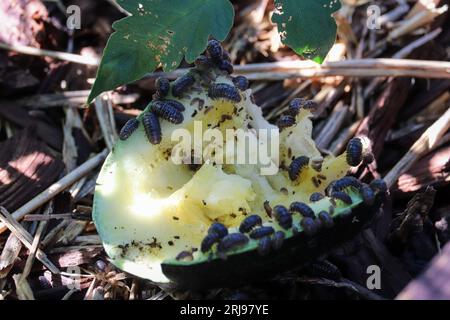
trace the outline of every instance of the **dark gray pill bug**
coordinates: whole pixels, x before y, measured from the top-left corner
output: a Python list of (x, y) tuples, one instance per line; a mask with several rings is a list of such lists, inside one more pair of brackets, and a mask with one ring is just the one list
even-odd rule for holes
[(375, 158), (372, 152), (368, 151), (367, 151), (363, 153), (363, 159), (362, 157), (363, 164), (368, 165), (372, 163), (375, 159)]
[(298, 115), (298, 114), (302, 108), (306, 100), (303, 98), (294, 98), (289, 104), (288, 111), (290, 115), (294, 116), (294, 117)]
[(223, 60), (219, 63), (218, 67), (220, 70), (225, 71), (229, 74), (232, 74), (234, 70), (233, 65), (228, 61)]
[(291, 163), (288, 169), (289, 178), (293, 181), (297, 180), (301, 173), (303, 169), (304, 169), (308, 166), (309, 162), (309, 158), (305, 156), (302, 156), (295, 158)]
[(216, 233), (208, 233), (204, 238), (201, 243), (201, 246), (200, 251), (204, 253), (210, 250), (214, 244), (220, 241), (220, 238), (218, 234)]
[(213, 223), (212, 223), (208, 230), (208, 233), (215, 233), (221, 238), (226, 237), (224, 236), (228, 235), (228, 230), (226, 226), (221, 223), (215, 222)]
[(272, 241), (270, 236), (266, 236), (262, 238), (258, 241), (257, 253), (258, 251), (259, 255), (264, 256), (268, 255), (270, 253), (272, 245)]
[(172, 93), (174, 97), (180, 98), (190, 89), (195, 82), (195, 77), (189, 74), (185, 74), (173, 82), (172, 87)]
[(194, 64), (198, 67), (203, 68), (207, 68), (211, 66), (211, 62), (209, 58), (208, 57), (204, 55), (200, 55), (195, 59)]
[(275, 250), (279, 250), (282, 246), (285, 239), (285, 233), (282, 231), (277, 231), (272, 237), (272, 248)]
[(247, 236), (241, 233), (231, 233), (233, 234), (229, 234), (222, 239), (220, 241), (217, 248), (218, 252), (224, 252), (235, 249), (242, 246), (246, 245), (248, 243), (249, 239)]
[(355, 167), (359, 165), (362, 161), (363, 143), (362, 145), (361, 139), (357, 138), (352, 138), (349, 142), (346, 149), (346, 158), (347, 162), (350, 166)]
[(300, 224), (306, 235), (311, 236), (315, 234), (316, 234), (318, 228), (316, 227), (319, 226), (315, 223), (314, 219), (308, 217), (304, 217), (301, 221)]
[(347, 176), (335, 181), (332, 186), (332, 191), (342, 191), (350, 186), (358, 191), (362, 188), (362, 183), (356, 178), (351, 176)]
[(162, 139), (162, 135), (159, 118), (156, 114), (150, 111), (144, 114), (142, 120), (144, 128), (145, 133), (147, 137), (151, 144), (156, 145), (160, 143)]
[(247, 90), (249, 86), (249, 82), (248, 79), (244, 76), (237, 76), (232, 79), (232, 80), (234, 84), (239, 90), (243, 91)]
[(278, 205), (273, 208), (273, 213), (276, 220), (281, 227), (286, 230), (292, 227), (292, 216), (286, 207), (285, 207), (281, 205)]
[(96, 269), (102, 272), (104, 272), (106, 270), (107, 264), (102, 260), (97, 260), (95, 264)]
[(170, 88), (170, 83), (168, 79), (164, 77), (160, 77), (156, 79), (155, 84), (156, 89), (159, 96), (159, 97), (163, 98), (165, 97), (169, 94)]
[(334, 191), (331, 195), (334, 199), (339, 200), (346, 204), (351, 205), (353, 202), (351, 197), (346, 193), (342, 191)]
[(167, 99), (163, 101), (164, 103), (169, 105), (177, 109), (178, 111), (183, 112), (185, 111), (185, 107), (184, 106), (181, 102), (175, 100), (169, 99)]
[(182, 251), (176, 256), (176, 260), (179, 261), (193, 261), (193, 256), (192, 252), (188, 251)]
[(151, 110), (163, 119), (175, 124), (179, 124), (183, 122), (184, 118), (183, 114), (175, 107), (170, 103), (168, 103), (165, 101), (154, 101), (152, 105)]
[(282, 130), (292, 126), (296, 124), (296, 121), (294, 117), (289, 115), (283, 115), (277, 120), (276, 124), (280, 130)]
[(221, 60), (223, 55), (223, 49), (219, 41), (212, 39), (213, 40), (208, 41), (207, 47), (207, 51), (211, 57), (212, 58), (216, 60)]
[(216, 100), (221, 99), (228, 100), (234, 102), (240, 102), (241, 100), (242, 99), (238, 89), (233, 85), (228, 84), (224, 83), (216, 83), (209, 87), (208, 94), (211, 99)]
[(363, 184), (360, 193), (361, 191), (361, 195), (365, 204), (369, 206), (373, 205), (375, 201), (375, 194), (371, 187), (366, 184)]
[(300, 202), (294, 202), (290, 205), (290, 209), (291, 213), (294, 212), (300, 213), (303, 217), (315, 218), (315, 215), (313, 210), (307, 204)]
[(273, 227), (269, 226), (263, 226), (252, 230), (249, 235), (251, 239), (258, 239), (262, 238), (266, 236), (272, 235), (275, 231)]
[(331, 215), (326, 211), (320, 211), (318, 215), (319, 220), (321, 221), (323, 226), (325, 226), (325, 228), (330, 228), (334, 226), (334, 221)]
[(378, 192), (383, 194), (387, 193), (388, 189), (387, 185), (384, 180), (380, 179), (374, 179), (370, 184), (371, 189), (377, 193), (379, 193)]
[(266, 200), (263, 205), (264, 207), (264, 209), (267, 215), (271, 218), (272, 216), (272, 208), (269, 203), (270, 202)]
[(262, 224), (262, 219), (260, 216), (256, 215), (249, 215), (251, 216), (247, 216), (241, 223), (239, 227), (239, 231), (242, 233), (246, 233), (249, 232), (255, 227)]
[(312, 193), (309, 200), (311, 201), (309, 202), (316, 202), (322, 200), (325, 196), (321, 193), (317, 192), (313, 192), (315, 193)]
[(122, 128), (119, 134), (120, 141), (121, 140), (127, 140), (132, 134), (132, 133), (136, 131), (139, 126), (139, 122), (137, 119), (133, 118), (133, 119), (128, 120)]
[(318, 105), (314, 100), (306, 100), (303, 104), (302, 108), (303, 107), (305, 109), (311, 110), (313, 112), (317, 109)]

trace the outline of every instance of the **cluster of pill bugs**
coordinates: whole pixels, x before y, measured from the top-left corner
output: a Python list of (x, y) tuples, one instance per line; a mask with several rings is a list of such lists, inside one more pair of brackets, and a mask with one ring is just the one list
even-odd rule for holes
[(296, 123), (296, 117), (302, 109), (306, 109), (312, 112), (317, 108), (317, 103), (312, 100), (307, 100), (303, 98), (294, 98), (289, 104), (288, 110), (283, 114), (280, 117), (277, 122), (277, 125), (281, 131), (282, 130), (294, 126)]
[[(273, 250), (277, 250), (281, 248), (286, 235), (285, 232), (291, 229), (294, 235), (299, 233), (299, 227), (300, 227), (307, 236), (312, 237), (322, 228), (328, 229), (334, 226), (333, 214), (336, 203), (333, 204), (334, 200), (340, 200), (346, 204), (351, 204), (352, 200), (347, 192), (350, 187), (353, 192), (358, 192), (366, 205), (370, 206), (374, 204), (376, 195), (384, 196), (387, 191), (386, 183), (382, 180), (378, 179), (374, 180), (368, 185), (361, 182), (353, 177), (347, 176), (333, 182), (329, 187), (327, 191), (332, 203), (328, 211), (323, 210), (316, 215), (314, 211), (308, 204), (301, 202), (293, 202), (288, 208), (282, 205), (277, 205), (271, 208), (268, 202), (264, 202), (264, 207), (268, 215), (275, 220), (280, 227), (286, 231), (279, 230), (277, 232), (272, 226), (264, 225), (261, 216), (257, 215), (248, 215), (241, 223), (237, 232), (230, 233), (226, 226), (217, 222), (212, 223), (201, 243), (200, 249), (202, 253), (212, 252), (214, 247), (219, 258), (226, 259), (228, 252), (245, 246), (251, 239), (258, 241), (257, 252), (263, 256), (268, 254)], [(183, 261), (193, 261), (193, 254), (189, 251), (181, 251), (175, 259)], [(326, 197), (320, 193), (313, 193), (310, 198), (311, 202), (319, 201)], [(293, 218), (294, 214), (301, 214), (299, 226), (294, 225)], [(351, 213), (350, 207), (347, 212)]]
[[(166, 77), (159, 77), (155, 82), (156, 92), (152, 100), (149, 105), (148, 111), (143, 114), (142, 121), (146, 135), (151, 144), (157, 145), (161, 143), (162, 138), (160, 118), (174, 124), (181, 124), (184, 120), (183, 112), (185, 111), (184, 105), (177, 100), (168, 98), (170, 92), (174, 98), (182, 99), (189, 92), (196, 83), (197, 79), (201, 78), (212, 70), (219, 70), (228, 74), (233, 73), (233, 67), (228, 53), (224, 51), (220, 43), (215, 40), (210, 40), (207, 47), (206, 54), (198, 57), (195, 61), (195, 67), (191, 71), (175, 80), (172, 84)], [(213, 100), (217, 100), (221, 99), (236, 103), (238, 103), (242, 100), (240, 90), (245, 91), (249, 86), (249, 82), (247, 78), (243, 76), (237, 76), (232, 78), (233, 85), (226, 83), (208, 83), (208, 96)], [(122, 141), (128, 139), (137, 129), (140, 123), (138, 119), (134, 118), (129, 120), (123, 127), (120, 132), (119, 137)]]

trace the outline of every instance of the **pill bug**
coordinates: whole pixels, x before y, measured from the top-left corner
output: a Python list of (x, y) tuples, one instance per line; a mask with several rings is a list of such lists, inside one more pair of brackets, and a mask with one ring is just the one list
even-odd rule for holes
[(222, 253), (242, 246), (248, 243), (249, 239), (247, 236), (241, 233), (232, 233), (230, 234), (229, 234), (221, 240), (220, 241), (217, 248), (218, 252), (222, 252)]
[(231, 57), (229, 53), (225, 50), (223, 50), (222, 56), (222, 60), (228, 61), (231, 62)]
[(208, 94), (211, 99), (216, 100), (221, 99), (228, 100), (234, 102), (240, 102), (241, 98), (240, 94), (238, 90), (235, 86), (229, 84), (223, 83), (217, 83), (209, 87)]
[(360, 193), (361, 191), (361, 195), (365, 204), (369, 206), (373, 205), (375, 201), (375, 194), (371, 187), (363, 183)]
[(280, 130), (290, 127), (296, 124), (296, 122), (295, 118), (289, 115), (282, 115), (278, 120), (276, 123), (276, 124)]
[(352, 198), (346, 193), (342, 191), (334, 191), (331, 195), (333, 198), (341, 201), (349, 205), (353, 203)]
[(232, 74), (234, 70), (233, 65), (232, 66), (231, 62), (225, 60), (221, 60), (223, 61), (220, 61), (218, 68), (223, 71), (225, 71), (229, 74)]
[(173, 82), (172, 89), (172, 93), (174, 97), (180, 98), (182, 97), (184, 93), (190, 89), (195, 82), (195, 77), (189, 74), (187, 74), (180, 77), (176, 80)]
[(318, 260), (309, 264), (307, 268), (307, 273), (311, 275), (311, 276), (320, 277), (332, 280), (337, 281), (342, 278), (342, 275), (338, 267), (326, 260)]
[(266, 200), (263, 205), (264, 209), (266, 213), (269, 217), (272, 217), (272, 208), (269, 203), (270, 202)]
[(188, 251), (182, 251), (176, 256), (176, 260), (179, 261), (193, 261), (193, 256), (192, 252)]
[(244, 76), (237, 76), (232, 79), (232, 80), (234, 84), (239, 90), (243, 91), (247, 90), (249, 86), (249, 82), (248, 79)]
[(318, 105), (314, 100), (306, 100), (303, 104), (303, 108), (306, 109), (311, 110), (309, 111), (313, 112), (317, 109)]
[(209, 233), (202, 239), (200, 250), (204, 253), (210, 250), (214, 244), (220, 240), (220, 238), (218, 234), (216, 233)]
[(121, 140), (127, 140), (132, 134), (132, 133), (136, 131), (139, 126), (139, 122), (137, 119), (133, 118), (133, 119), (128, 120), (122, 128), (119, 134), (120, 141)]
[(278, 250), (282, 247), (285, 237), (285, 233), (282, 231), (276, 231), (274, 235), (272, 237), (272, 247), (274, 250)]
[(334, 226), (334, 221), (331, 215), (326, 211), (321, 211), (320, 213), (319, 211), (318, 217), (322, 224), (323, 226), (324, 224), (325, 228), (330, 228)]
[(211, 67), (211, 62), (209, 58), (204, 55), (201, 55), (197, 57), (194, 62), (195, 66), (200, 67), (198, 68), (205, 69)]
[(347, 176), (333, 182), (332, 187), (332, 191), (342, 191), (346, 188), (351, 187), (359, 191), (361, 189), (362, 185), (360, 181), (357, 178), (349, 176)]
[(270, 237), (271, 236), (266, 236), (262, 238), (258, 241), (257, 253), (258, 252), (261, 256), (265, 256), (269, 254), (272, 246), (272, 241)]
[(175, 124), (179, 124), (183, 122), (184, 118), (182, 113), (175, 107), (170, 103), (166, 103), (165, 101), (154, 101), (152, 104), (151, 110), (159, 116), (164, 119), (170, 122)]
[(249, 235), (251, 239), (258, 239), (262, 238), (266, 236), (272, 235), (275, 231), (273, 227), (269, 226), (262, 226), (251, 231)]
[(300, 202), (293, 202), (290, 206), (289, 210), (292, 212), (296, 212), (301, 214), (304, 217), (315, 218), (315, 216), (314, 212), (307, 204)]
[(288, 169), (289, 178), (293, 181), (297, 180), (301, 173), (303, 169), (307, 167), (309, 163), (309, 158), (305, 156), (301, 156), (296, 158), (291, 162), (291, 163)]
[(221, 223), (215, 222), (209, 227), (208, 232), (209, 233), (215, 233), (221, 238), (226, 237), (224, 236), (228, 235), (228, 230), (225, 225), (224, 225)]
[(292, 227), (292, 217), (290, 213), (287, 208), (281, 205), (278, 205), (273, 208), (273, 214), (279, 225), (284, 229), (288, 229)]
[(360, 138), (352, 138), (349, 142), (346, 149), (346, 158), (347, 162), (350, 166), (355, 167), (359, 165), (361, 163), (362, 159), (363, 145)]
[(288, 110), (289, 114), (295, 117), (300, 111), (302, 107), (306, 100), (303, 98), (294, 98), (289, 104)]
[(314, 235), (317, 231), (317, 225), (313, 219), (308, 217), (305, 217), (301, 220), (300, 224), (304, 231), (306, 235), (310, 236)]
[(185, 111), (185, 107), (184, 106), (181, 102), (174, 100), (171, 99), (167, 99), (160, 102), (158, 101), (154, 102), (156, 103), (163, 103), (169, 105), (173, 107), (179, 111), (181, 112)]
[(368, 165), (372, 163), (375, 159), (375, 158), (372, 152), (368, 151), (367, 151), (363, 153), (362, 161), (364, 165)]
[(260, 225), (262, 224), (262, 220), (260, 216), (256, 215), (249, 215), (251, 216), (247, 216), (241, 223), (239, 227), (239, 231), (242, 233), (246, 233), (251, 231), (255, 226)]
[(324, 195), (318, 192), (313, 192), (315, 193), (312, 193), (309, 200), (311, 201), (309, 202), (315, 202), (319, 201), (325, 197)]
[(98, 260), (95, 262), (95, 266), (98, 271), (105, 272), (107, 267), (107, 264), (102, 260)]
[(150, 143), (156, 145), (160, 143), (162, 139), (162, 135), (161, 130), (159, 119), (155, 113), (151, 112), (146, 112), (143, 116), (142, 120), (144, 128), (145, 133)]
[(156, 89), (159, 97), (163, 98), (167, 96), (170, 90), (170, 83), (168, 79), (164, 77), (160, 77), (156, 79), (155, 84)]
[(380, 179), (374, 179), (370, 184), (370, 188), (376, 192), (382, 193), (383, 194), (387, 193), (388, 188), (384, 180)]
[(223, 49), (219, 41), (213, 39), (209, 41), (208, 42), (207, 47), (207, 51), (211, 57), (212, 58), (216, 60), (221, 60), (223, 53)]

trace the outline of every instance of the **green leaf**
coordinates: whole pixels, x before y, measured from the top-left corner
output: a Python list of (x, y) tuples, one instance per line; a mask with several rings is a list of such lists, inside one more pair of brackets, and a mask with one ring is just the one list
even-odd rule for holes
[(339, 0), (275, 0), (275, 4), (276, 10), (272, 19), (278, 26), (279, 32), (283, 43), (290, 47), (298, 54), (302, 55), (321, 64), (336, 40), (336, 36), (337, 26), (332, 14), (341, 8), (341, 4)]
[(232, 26), (234, 18), (234, 10), (229, 0), (117, 0), (118, 4), (132, 15), (117, 21), (113, 25), (114, 32), (109, 39), (104, 51), (95, 82), (88, 98), (89, 103), (102, 92), (115, 89), (119, 86), (139, 79), (148, 72), (155, 70), (160, 64), (165, 71), (172, 71), (177, 68), (184, 55), (188, 62), (193, 62), (205, 49), (210, 35), (220, 41), (224, 41)]

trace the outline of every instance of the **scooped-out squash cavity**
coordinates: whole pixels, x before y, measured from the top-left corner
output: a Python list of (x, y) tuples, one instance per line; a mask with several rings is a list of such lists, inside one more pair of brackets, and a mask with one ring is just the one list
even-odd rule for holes
[[(113, 263), (122, 270), (158, 283), (174, 282), (189, 288), (218, 286), (247, 281), (258, 275), (271, 275), (314, 258), (359, 231), (380, 205), (380, 198), (386, 192), (381, 181), (363, 189), (363, 185), (345, 178), (350, 167), (349, 163), (359, 165), (363, 159), (364, 148), (358, 153), (359, 142), (355, 139), (349, 146), (349, 151), (337, 157), (329, 156), (323, 157), (312, 139), (311, 109), (301, 107), (289, 113), (294, 120), (293, 125), (280, 129), (263, 118), (261, 109), (253, 102), (252, 94), (243, 77), (232, 78), (229, 73), (227, 53), (217, 58), (217, 42), (211, 41), (208, 48), (213, 51), (198, 59), (199, 63), (182, 78), (170, 84), (163, 78), (158, 81), (159, 90), (154, 99), (138, 118), (127, 124), (100, 172), (95, 192), (93, 211), (94, 221), (107, 253)], [(203, 143), (203, 158), (199, 164), (176, 164), (171, 157), (179, 143), (172, 135), (180, 128), (187, 130), (195, 140), (196, 131), (216, 128), (226, 136), (226, 129), (240, 129), (257, 142), (261, 142), (260, 129), (275, 130), (279, 135), (279, 150), (270, 160), (279, 172), (273, 175), (261, 175), (261, 168), (266, 165), (259, 162), (255, 164), (216, 163), (214, 157), (215, 143)], [(250, 226), (249, 232), (239, 232), (244, 219)], [(299, 157), (306, 159), (299, 168), (292, 164)], [(211, 227), (213, 223), (227, 231), (226, 235)], [(293, 210), (295, 202), (302, 203), (300, 213)], [(311, 194), (323, 194), (320, 200), (311, 199)], [(295, 181), (290, 178), (289, 171), (295, 170)], [(312, 210), (313, 214), (304, 208), (303, 204)], [(261, 217), (255, 219), (247, 218), (254, 215)], [(251, 221), (260, 221), (252, 226)]]

